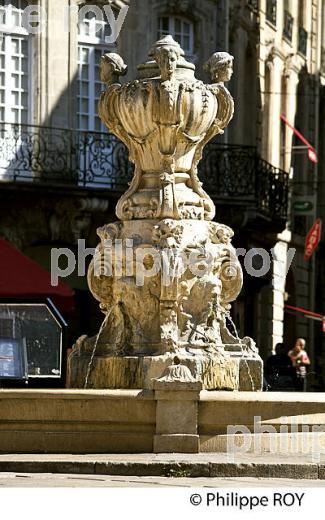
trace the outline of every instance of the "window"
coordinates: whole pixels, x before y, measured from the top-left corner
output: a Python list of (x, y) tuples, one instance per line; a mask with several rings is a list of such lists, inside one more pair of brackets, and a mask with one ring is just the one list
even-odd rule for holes
[(110, 29), (108, 23), (101, 20), (97, 20), (93, 12), (90, 9), (86, 14), (84, 20), (79, 24), (78, 51), (78, 101), (79, 105), (78, 112), (78, 129), (84, 131), (94, 131), (103, 132), (105, 128), (100, 119), (97, 113), (97, 106), (101, 91), (104, 89), (100, 80), (100, 59), (103, 54), (112, 50), (105, 42), (105, 37), (109, 35)]
[(298, 32), (298, 51), (306, 57), (307, 51), (308, 34), (307, 32), (304, 28), (300, 26)]
[[(287, 126), (281, 122), (280, 127), (280, 168), (287, 171), (286, 166), (288, 155), (290, 151), (287, 141), (288, 134), (287, 130)], [(287, 114), (287, 105), (288, 101), (287, 94), (288, 91), (287, 86), (287, 79), (284, 74), (281, 79), (281, 114)]]
[(293, 25), (294, 20), (292, 16), (289, 11), (284, 11), (284, 17), (283, 36), (286, 38), (291, 42), (292, 41), (292, 37)]
[(101, 51), (101, 50), (92, 46), (79, 45), (78, 53), (79, 53), (78, 61), (79, 73), (79, 86), (78, 101), (79, 105), (78, 114), (79, 124), (78, 122), (79, 130), (88, 131), (103, 131), (104, 127), (97, 113), (97, 106), (101, 91), (103, 90), (99, 75), (100, 58), (105, 51)]
[[(98, 115), (98, 103), (101, 92), (104, 88), (100, 78), (100, 61), (103, 54), (114, 51), (114, 46), (106, 43), (104, 38), (110, 34), (110, 28), (104, 16), (101, 20), (96, 19), (95, 13), (91, 11), (90, 6), (78, 28), (78, 130), (83, 133), (79, 137), (79, 170), (84, 173), (84, 178), (80, 180), (80, 184), (84, 186), (101, 185), (101, 179), (103, 179), (102, 187), (106, 185), (114, 168), (113, 151), (117, 141), (115, 136), (107, 135), (107, 130)], [(96, 132), (106, 132), (106, 137), (96, 134)], [(87, 136), (82, 132), (87, 132)]]
[(30, 39), (28, 34), (22, 25), (22, 12), (27, 6), (27, 2), (20, 0), (4, 0), (0, 6), (0, 122), (23, 124), (29, 123), (29, 105), (30, 91), (29, 87), (30, 69)]
[(298, 20), (299, 24), (298, 33), (298, 51), (306, 57), (307, 51), (308, 34), (306, 28), (306, 4), (305, 0), (300, 0), (299, 5), (299, 15)]
[(159, 39), (169, 34), (178, 42), (184, 51), (187, 57), (193, 56), (194, 52), (194, 28), (193, 23), (181, 17), (164, 16), (159, 18), (158, 23), (158, 37)]
[(248, 7), (254, 11), (258, 11), (259, 6), (258, 3), (259, 3), (258, 0), (248, 0)]
[(270, 22), (275, 26), (276, 26), (277, 18), (277, 0), (267, 0), (266, 7), (266, 19)]

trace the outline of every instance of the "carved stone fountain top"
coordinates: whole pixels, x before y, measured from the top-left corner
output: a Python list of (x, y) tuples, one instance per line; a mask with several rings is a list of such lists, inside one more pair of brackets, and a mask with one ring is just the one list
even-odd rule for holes
[(133, 180), (128, 190), (119, 201), (116, 210), (118, 218), (122, 220), (143, 219), (161, 219), (165, 218), (211, 220), (215, 213), (213, 202), (203, 189), (197, 175), (197, 165), (202, 155), (203, 146), (214, 136), (223, 132), (233, 115), (233, 100), (223, 83), (231, 78), (233, 57), (226, 53), (215, 53), (206, 64), (206, 69), (214, 83), (207, 85), (194, 77), (195, 66), (184, 59), (184, 53), (179, 44), (169, 35), (154, 43), (149, 55), (152, 59), (139, 67), (139, 78), (122, 85), (118, 82), (118, 77), (126, 73), (126, 66), (120, 56), (114, 53), (108, 53), (102, 57), (101, 72), (103, 81), (108, 85), (107, 91), (102, 94), (99, 104), (99, 114), (108, 128), (124, 142), (129, 150), (131, 160), (135, 165)]

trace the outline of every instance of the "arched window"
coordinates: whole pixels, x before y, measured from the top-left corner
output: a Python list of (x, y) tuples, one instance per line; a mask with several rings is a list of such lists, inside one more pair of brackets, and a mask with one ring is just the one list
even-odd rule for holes
[(22, 14), (28, 3), (23, 0), (2, 0), (0, 7), (0, 122), (23, 124), (29, 123), (30, 113), (30, 101), (31, 95), (29, 86), (30, 74), (30, 36), (22, 24)]
[[(78, 25), (78, 100), (79, 104), (78, 113), (78, 129), (84, 131), (105, 131), (100, 119), (97, 114), (97, 106), (101, 91), (103, 88), (100, 78), (99, 70), (101, 57), (104, 53), (112, 51), (112, 47), (105, 42), (105, 38), (110, 32), (110, 28), (104, 16), (100, 20), (96, 12), (91, 10), (91, 5)], [(79, 9), (84, 9), (84, 6)]]
[(180, 45), (184, 51), (187, 57), (192, 57), (194, 53), (194, 25), (192, 22), (185, 18), (177, 16), (163, 16), (158, 18), (158, 38), (162, 38), (164, 36), (170, 34)]

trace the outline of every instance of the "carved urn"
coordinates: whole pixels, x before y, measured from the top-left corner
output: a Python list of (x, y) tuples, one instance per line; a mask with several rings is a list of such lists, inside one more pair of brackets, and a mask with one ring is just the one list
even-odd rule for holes
[[(183, 51), (170, 35), (155, 43), (149, 55), (153, 60), (139, 66), (139, 79), (122, 86), (115, 82), (118, 71), (114, 70), (114, 76), (103, 73), (103, 78), (108, 80), (109, 88), (99, 102), (99, 113), (106, 126), (126, 144), (130, 153), (130, 159), (135, 165), (134, 177), (129, 189), (118, 203), (116, 212), (119, 219), (123, 220), (142, 219), (190, 219), (211, 220), (214, 216), (214, 206), (209, 196), (205, 193), (197, 176), (197, 165), (201, 157), (202, 150), (207, 141), (220, 132), (229, 122), (233, 114), (233, 100), (222, 84), (206, 85), (194, 77), (194, 65), (185, 61)], [(114, 62), (109, 54), (103, 57), (104, 67), (114, 67)], [(227, 66), (231, 67), (232, 58), (228, 55)]]
[(108, 224), (99, 229), (100, 244), (89, 269), (88, 280), (91, 292), (99, 302), (105, 317), (99, 334), (95, 338), (80, 337), (69, 359), (70, 387), (87, 386), (97, 388), (150, 388), (152, 378), (159, 377), (171, 363), (176, 354), (206, 389), (261, 389), (261, 362), (254, 343), (250, 338), (240, 339), (234, 327), (230, 330), (230, 303), (236, 299), (242, 287), (242, 271), (231, 242), (233, 231), (228, 227), (213, 221), (214, 205), (198, 178), (197, 169), (205, 144), (227, 126), (233, 115), (233, 99), (224, 84), (232, 75), (233, 58), (225, 52), (215, 53), (204, 66), (211, 78), (211, 85), (194, 78), (195, 66), (185, 60), (183, 51), (170, 35), (153, 44), (147, 62), (138, 66), (138, 79), (121, 85), (118, 78), (126, 73), (126, 66), (119, 54), (109, 53), (102, 57), (101, 75), (108, 88), (100, 98), (99, 113), (103, 123), (128, 147), (130, 160), (134, 165), (134, 174), (128, 190), (117, 203), (116, 213), (119, 221)]

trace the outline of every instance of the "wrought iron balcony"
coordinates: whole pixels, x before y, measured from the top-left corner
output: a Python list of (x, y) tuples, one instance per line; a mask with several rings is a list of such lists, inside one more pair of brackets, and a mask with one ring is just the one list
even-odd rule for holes
[[(25, 182), (48, 186), (63, 185), (67, 188), (105, 188), (119, 193), (124, 192), (132, 176), (133, 167), (129, 162), (126, 147), (114, 136), (108, 133), (82, 132), (64, 129), (0, 123), (0, 188), (1, 182)], [(255, 147), (224, 145), (211, 141), (205, 148), (202, 160), (199, 164), (199, 174), (206, 190), (218, 205), (233, 205), (257, 212), (267, 218), (285, 222), (287, 215), (288, 185), (288, 174), (272, 166), (260, 158)]]
[(0, 181), (18, 181), (59, 184), (69, 184), (93, 188), (102, 186), (118, 191), (123, 191), (132, 174), (132, 167), (128, 160), (125, 146), (114, 136), (107, 133), (83, 132), (66, 129), (25, 125), (16, 125), (5, 123), (0, 123)]
[(206, 146), (202, 161), (199, 163), (200, 177), (204, 184), (205, 189), (217, 204), (225, 204), (239, 206), (260, 214), (268, 219), (285, 222), (287, 219), (289, 178), (286, 172), (274, 167), (259, 156), (255, 147), (231, 145), (222, 145), (212, 141)]

